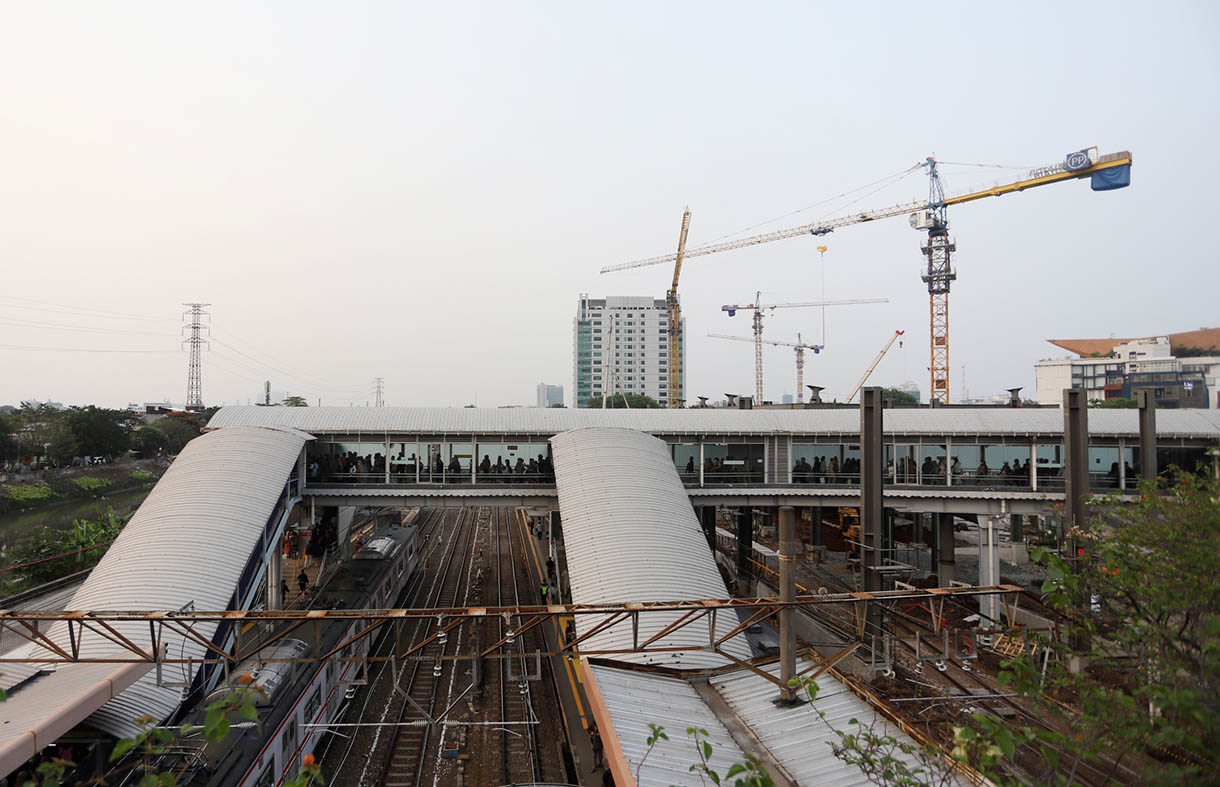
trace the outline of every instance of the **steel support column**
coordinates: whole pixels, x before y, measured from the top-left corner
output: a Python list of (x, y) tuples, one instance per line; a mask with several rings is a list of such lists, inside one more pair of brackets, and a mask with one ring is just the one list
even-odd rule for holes
[(823, 515), (821, 506), (814, 506), (809, 508), (810, 516), (810, 545), (816, 547), (823, 546), (822, 523), (822, 519)]
[(936, 531), (935, 536), (937, 556), (937, 563), (938, 585), (942, 587), (948, 587), (955, 578), (955, 543), (954, 518), (952, 513), (941, 513), (935, 514), (936, 520), (935, 525)]
[(1073, 528), (1084, 529), (1086, 522), (1085, 504), (1089, 495), (1087, 405), (1084, 389), (1072, 388), (1064, 391), (1064, 445), (1066, 472), (1066, 488), (1064, 514), (1064, 528), (1070, 532)]
[[(1140, 478), (1144, 481), (1155, 481), (1157, 476), (1156, 425), (1156, 404), (1153, 392), (1147, 389), (1143, 389), (1136, 392), (1136, 396), (1139, 414)], [(1120, 457), (1121, 463), (1126, 457)]]
[(716, 524), (717, 506), (701, 506), (699, 509), (700, 520), (701, 526), (710, 549), (714, 552), (716, 548)]
[(752, 574), (751, 566), (749, 561), (752, 556), (753, 548), (753, 517), (752, 510), (747, 507), (739, 510), (737, 518), (737, 572), (739, 580), (739, 584), (743, 584), (751, 578)]
[[(880, 575), (883, 516), (883, 400), (881, 387), (863, 388), (860, 408), (861, 418), (860, 458), (861, 476), (861, 537), (863, 545), (862, 565), (863, 591), (870, 592), (883, 590)], [(881, 610), (877, 604), (870, 604), (866, 623), (866, 634), (878, 637), (882, 634)]]
[(1011, 540), (1015, 543), (1019, 543), (1024, 541), (1024, 517), (1020, 514), (1010, 514), (1010, 521)]
[[(791, 506), (782, 506), (778, 511), (779, 566), (780, 600), (784, 602), (794, 601), (796, 597), (795, 578), (795, 560), (801, 545), (796, 539), (795, 524), (795, 509)], [(796, 677), (795, 661), (796, 641), (792, 621), (794, 610), (791, 606), (783, 606), (778, 613), (780, 632), (780, 678), (781, 682), (780, 701), (791, 702), (797, 698), (797, 690), (788, 684)]]

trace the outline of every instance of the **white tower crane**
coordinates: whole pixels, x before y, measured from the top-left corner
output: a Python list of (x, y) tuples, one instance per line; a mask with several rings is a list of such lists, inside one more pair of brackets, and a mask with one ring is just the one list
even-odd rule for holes
[[(791, 347), (795, 349), (796, 373), (796, 404), (803, 403), (803, 372), (805, 350), (812, 350), (816, 355), (823, 349), (823, 345), (807, 344), (801, 342), (801, 335), (797, 333), (797, 343), (775, 340), (760, 340), (766, 344)], [(754, 342), (753, 338), (716, 334), (708, 334), (709, 337), (747, 342)]]
[(765, 304), (761, 304), (761, 292), (759, 291), (753, 304), (739, 305), (735, 304), (722, 306), (722, 311), (726, 311), (731, 318), (739, 310), (753, 310), (753, 330), (755, 346), (755, 370), (756, 384), (755, 389), (756, 403), (761, 404), (763, 399), (762, 328), (762, 311), (783, 308), (816, 307), (878, 303), (886, 303), (889, 299), (864, 299)]

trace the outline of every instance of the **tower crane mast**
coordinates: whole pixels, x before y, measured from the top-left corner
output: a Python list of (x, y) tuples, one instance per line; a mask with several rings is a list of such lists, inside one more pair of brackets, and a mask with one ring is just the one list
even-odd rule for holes
[(682, 388), (680, 345), (681, 320), (678, 296), (678, 285), (691, 216), (688, 206), (683, 214), (677, 251), (674, 257), (674, 267), (671, 287), (667, 292), (666, 298), (668, 317), (668, 361), (667, 365), (668, 399), (667, 404), (670, 409), (682, 408), (684, 398)]

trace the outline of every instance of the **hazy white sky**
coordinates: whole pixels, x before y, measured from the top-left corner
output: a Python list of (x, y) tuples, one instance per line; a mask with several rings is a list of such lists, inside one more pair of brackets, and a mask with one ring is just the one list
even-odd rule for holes
[[(930, 154), (955, 162), (1040, 166), (1088, 145), (1134, 153), (1132, 188), (1097, 194), (1078, 181), (950, 209), (959, 275), (951, 297), (952, 392), (986, 396), (1016, 384), (1033, 388), (1035, 360), (1060, 354), (1045, 338), (1151, 334), (1216, 325), (1220, 278), (1208, 234), (1218, 206), (1207, 161), (1220, 120), (1216, 98), (1218, 6), (1213, 3), (782, 3), (273, 3), (6, 3), (0, 16), (0, 404), (31, 398), (114, 405), (185, 395), (187, 358), (177, 344), (182, 301), (210, 301), (217, 341), (203, 359), (206, 402), (246, 402), (269, 377), (275, 388), (332, 404), (365, 403), (374, 377), (384, 377), (389, 405), (532, 404), (536, 382), (563, 383), (571, 400), (572, 322), (578, 295), (664, 294), (668, 267), (599, 276), (601, 266), (673, 250), (683, 206), (692, 207), (691, 245), (706, 242), (897, 173)], [(827, 243), (826, 297), (886, 297), (891, 302), (830, 312), (826, 351), (806, 366), (806, 379), (842, 397), (895, 328), (908, 332), (873, 377), (879, 385), (915, 380), (927, 395), (928, 295), (919, 277), (921, 236), (896, 219), (689, 261), (680, 288), (690, 336), (688, 386), (691, 396), (752, 390), (751, 346), (705, 338), (707, 332), (749, 334), (749, 315), (724, 316), (720, 304), (751, 299), (807, 301), (823, 294), (816, 245)], [(765, 323), (770, 339), (822, 339), (818, 312), (782, 309)], [(926, 195), (926, 177), (917, 173), (878, 193), (858, 192), (850, 209), (880, 207)], [(777, 399), (795, 387), (791, 350), (768, 348), (766, 394)], [(949, 189), (1016, 177), (1017, 170), (945, 166)], [(758, 228), (763, 231), (839, 213), (849, 198)]]

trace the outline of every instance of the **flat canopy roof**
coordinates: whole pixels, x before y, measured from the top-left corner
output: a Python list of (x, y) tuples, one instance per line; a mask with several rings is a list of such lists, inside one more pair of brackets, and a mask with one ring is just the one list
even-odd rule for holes
[[(682, 409), (440, 408), (382, 407), (275, 407), (235, 406), (222, 408), (207, 425), (212, 430), (238, 426), (285, 426), (313, 434), (392, 436), (396, 434), (550, 436), (573, 429), (603, 427), (632, 429), (655, 435), (764, 435), (777, 434), (806, 435), (830, 434), (859, 435), (861, 418), (856, 408), (790, 410)], [(1062, 410), (1055, 408), (978, 408), (901, 408), (884, 411), (884, 432), (905, 435), (1062, 435), (1064, 419)], [(1199, 409), (1157, 410), (1159, 436), (1220, 440), (1220, 411)], [(1137, 436), (1139, 431), (1137, 410), (1093, 409), (1088, 411), (1089, 433), (1098, 436)]]

